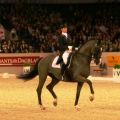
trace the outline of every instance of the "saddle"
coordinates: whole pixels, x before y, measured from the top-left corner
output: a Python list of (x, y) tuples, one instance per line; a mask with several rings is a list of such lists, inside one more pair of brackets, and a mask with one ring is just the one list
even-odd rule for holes
[[(68, 53), (70, 54), (67, 56), (68, 57), (64, 59), (62, 56), (56, 56), (53, 61), (52, 66), (54, 68), (61, 68), (61, 74), (63, 75), (65, 71), (69, 66), (71, 62), (72, 57), (72, 53)], [(65, 62), (64, 61), (66, 61), (66, 65)], [(67, 62), (66, 60), (67, 58)]]

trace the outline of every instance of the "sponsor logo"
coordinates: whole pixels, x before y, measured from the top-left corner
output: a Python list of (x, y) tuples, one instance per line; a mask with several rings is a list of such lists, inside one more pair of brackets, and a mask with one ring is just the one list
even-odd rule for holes
[[(25, 56), (21, 57), (0, 57), (0, 66), (21, 66), (26, 63), (29, 63), (30, 65), (34, 65), (36, 62), (40, 57), (38, 56), (36, 56), (32, 57), (34, 56), (28, 57), (23, 57)], [(41, 57), (41, 58), (42, 58), (43, 57)]]

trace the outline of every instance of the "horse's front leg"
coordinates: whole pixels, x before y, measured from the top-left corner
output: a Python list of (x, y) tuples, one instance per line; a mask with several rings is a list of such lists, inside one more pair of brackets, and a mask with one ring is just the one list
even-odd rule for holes
[(93, 88), (92, 83), (88, 78), (86, 81), (88, 84), (90, 88), (91, 94), (89, 98), (91, 102), (92, 101), (94, 100), (94, 92)]
[(80, 108), (78, 104), (80, 93), (81, 89), (83, 85), (83, 82), (78, 82), (77, 86), (76, 97), (75, 102), (74, 106), (75, 104), (75, 109), (78, 110), (80, 110)]
[(80, 75), (74, 80), (77, 82), (78, 82), (77, 90), (75, 104), (75, 108), (78, 109), (79, 109), (78, 102), (81, 89), (83, 85), (83, 83), (87, 83), (89, 85), (91, 93), (90, 98), (89, 96), (90, 101), (93, 101), (94, 99), (94, 92), (92, 84), (92, 82), (88, 79)]

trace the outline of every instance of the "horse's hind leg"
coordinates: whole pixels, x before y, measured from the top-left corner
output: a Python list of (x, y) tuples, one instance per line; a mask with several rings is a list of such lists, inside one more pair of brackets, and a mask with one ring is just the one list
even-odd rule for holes
[(51, 80), (50, 84), (47, 85), (47, 88), (52, 95), (54, 99), (53, 104), (55, 106), (57, 106), (57, 97), (54, 91), (53, 90), (54, 87), (57, 83), (58, 85), (59, 80), (52, 78), (52, 82)]
[(39, 76), (39, 82), (37, 90), (38, 100), (38, 101), (40, 105), (41, 109), (45, 109), (45, 107), (43, 107), (41, 97), (42, 89), (44, 84), (47, 77), (47, 75), (43, 77)]

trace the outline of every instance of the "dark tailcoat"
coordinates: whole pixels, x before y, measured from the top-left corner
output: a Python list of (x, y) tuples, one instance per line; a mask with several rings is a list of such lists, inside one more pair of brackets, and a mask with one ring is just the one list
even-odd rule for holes
[(67, 37), (63, 35), (60, 35), (58, 39), (59, 46), (59, 50), (62, 52), (63, 52), (67, 49), (69, 48), (67, 47), (72, 45), (72, 41), (70, 36)]

